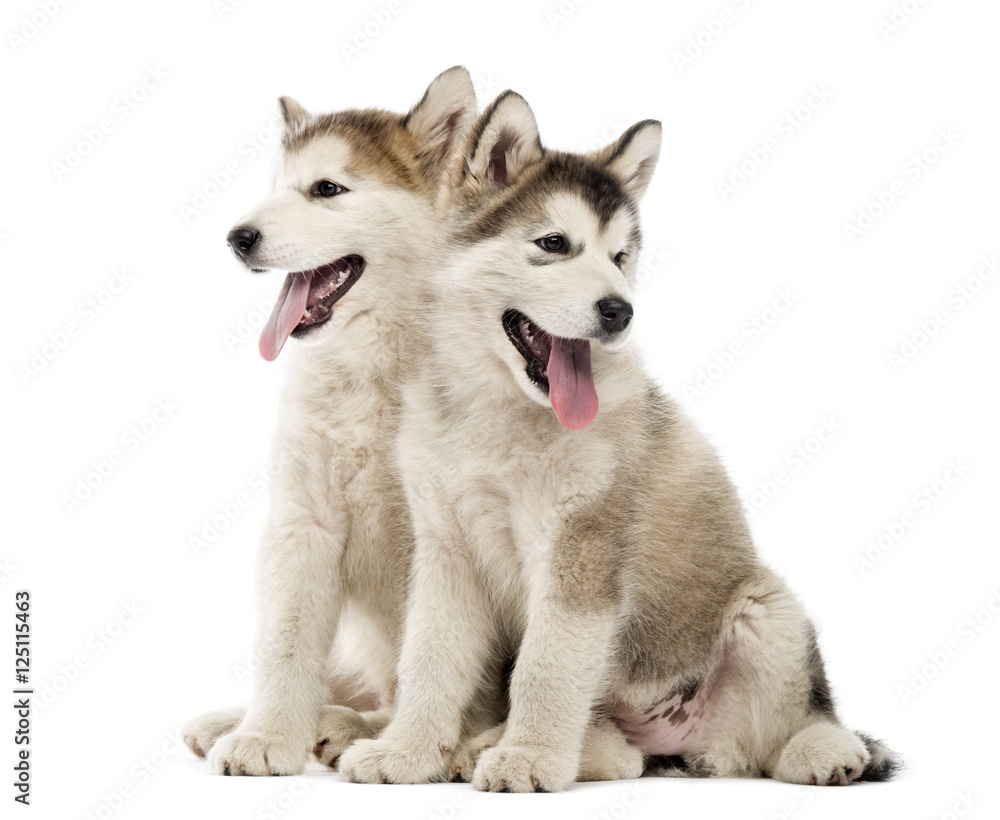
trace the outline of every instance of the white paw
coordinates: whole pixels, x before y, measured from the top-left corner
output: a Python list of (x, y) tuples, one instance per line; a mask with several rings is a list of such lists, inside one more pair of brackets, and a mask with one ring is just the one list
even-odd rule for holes
[(816, 723), (797, 733), (788, 743), (780, 755), (774, 774), (774, 778), (793, 783), (815, 785), (847, 785), (859, 777), (870, 760), (870, 754), (864, 744), (854, 733), (836, 725), (825, 723)]
[(203, 714), (189, 721), (182, 726), (181, 733), (185, 743), (192, 752), (199, 757), (205, 757), (220, 737), (233, 731), (242, 719), (246, 710), (243, 707), (216, 711)]
[(501, 723), (469, 739), (460, 742), (451, 760), (451, 781), (459, 781), (470, 782), (480, 756), (483, 752), (498, 745), (503, 735), (505, 724)]
[(483, 791), (502, 792), (552, 792), (565, 790), (573, 781), (576, 773), (577, 761), (546, 749), (534, 747), (518, 747), (501, 742), (498, 746), (481, 753), (472, 780), (473, 787)]
[(373, 738), (377, 733), (362, 714), (350, 708), (341, 706), (325, 706), (321, 713), (316, 744), (312, 752), (318, 762), (336, 770), (341, 755), (351, 744), (360, 739)]
[(629, 743), (622, 732), (611, 724), (603, 723), (589, 727), (585, 736), (577, 776), (578, 781), (605, 781), (635, 779), (641, 776), (645, 767), (645, 756), (639, 748)]
[(452, 752), (446, 748), (428, 748), (422, 744), (401, 744), (385, 738), (357, 741), (341, 754), (338, 769), (345, 780), (357, 783), (376, 783), (411, 784), (437, 782), (447, 779)]
[(301, 774), (304, 770), (308, 749), (307, 744), (279, 736), (268, 736), (238, 730), (220, 738), (215, 744), (208, 756), (211, 773), (238, 776), (269, 776)]

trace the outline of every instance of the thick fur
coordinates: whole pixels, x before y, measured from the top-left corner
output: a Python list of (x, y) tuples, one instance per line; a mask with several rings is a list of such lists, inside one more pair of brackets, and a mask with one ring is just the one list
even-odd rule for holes
[[(259, 667), (250, 709), (211, 713), (189, 723), (183, 731), (193, 752), (207, 756), (214, 774), (276, 775), (301, 773), (310, 749), (328, 764), (355, 737), (372, 737), (384, 724), (395, 695), (395, 677), (413, 540), (393, 452), (399, 414), (401, 374), (410, 366), (414, 282), (425, 276), (443, 171), (477, 112), (469, 73), (458, 67), (438, 76), (420, 102), (405, 116), (372, 109), (314, 116), (289, 97), (280, 101), (285, 124), (283, 161), (273, 193), (239, 224), (261, 234), (245, 264), (253, 270), (307, 271), (353, 253), (367, 263), (361, 278), (335, 306), (331, 319), (283, 351), (289, 367), (275, 446), (286, 464), (272, 488), (270, 518), (259, 554)], [(330, 179), (348, 191), (324, 200), (311, 194), (312, 185)], [(375, 710), (364, 716), (329, 703)]]
[[(420, 782), (448, 777), (449, 750), (461, 739), (463, 707), (471, 701), (484, 671), (503, 657), (516, 656), (506, 728), (483, 739), (472, 783), (481, 790), (563, 790), (595, 755), (616, 759), (622, 776), (635, 776), (645, 750), (652, 765), (682, 774), (776, 778), (795, 783), (836, 784), (892, 772), (896, 758), (883, 746), (843, 728), (836, 715), (811, 624), (784, 582), (759, 562), (735, 489), (707, 441), (643, 373), (638, 357), (622, 338), (603, 337), (594, 304), (606, 296), (627, 300), (641, 240), (636, 206), (657, 161), (660, 124), (640, 122), (605, 150), (585, 157), (543, 150), (530, 109), (519, 96), (507, 92), (481, 115), (454, 176), (449, 252), (425, 309), (419, 374), (406, 387), (399, 455), (416, 535), (413, 584), (399, 672), (400, 698), (395, 716), (379, 738), (359, 741), (340, 757), (340, 771), (356, 782)], [(591, 425), (574, 433), (562, 427), (500, 322), (508, 310), (520, 311), (554, 336), (590, 339), (600, 411)], [(554, 257), (535, 243), (551, 233), (566, 237), (569, 249)]]

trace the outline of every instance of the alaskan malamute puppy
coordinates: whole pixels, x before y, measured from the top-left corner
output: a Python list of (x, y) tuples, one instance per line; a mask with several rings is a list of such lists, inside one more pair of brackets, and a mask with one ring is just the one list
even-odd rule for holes
[[(183, 729), (189, 746), (199, 755), (208, 755), (212, 772), (237, 775), (287, 775), (302, 772), (310, 748), (328, 765), (355, 736), (369, 737), (384, 724), (393, 693), (413, 540), (393, 453), (400, 403), (399, 386), (408, 365), (414, 309), (411, 293), (426, 275), (442, 173), (476, 115), (475, 93), (467, 70), (455, 67), (436, 78), (420, 101), (405, 116), (378, 110), (354, 110), (313, 117), (291, 98), (280, 100), (284, 120), (283, 159), (273, 193), (230, 232), (227, 242), (250, 271), (285, 271), (284, 285), (260, 339), (260, 354), (269, 361), (277, 357), (291, 336), (297, 341), (283, 355), (293, 360), (283, 398), (276, 447), (285, 466), (272, 487), (270, 519), (259, 557), (260, 612), (255, 687), (251, 707), (206, 714)], [(329, 702), (383, 710), (363, 717)]]
[(736, 492), (711, 447), (671, 401), (644, 375), (635, 352), (626, 343), (633, 315), (629, 291), (641, 244), (637, 208), (658, 159), (660, 123), (643, 121), (599, 153), (582, 156), (543, 150), (529, 105), (509, 91), (488, 107), (471, 132), (463, 164), (456, 164), (445, 267), (433, 276), (433, 302), (414, 314), (425, 320), (420, 371), (407, 387), (398, 449), (415, 530), (414, 576), (400, 667), (398, 712), (378, 739), (359, 740), (341, 756), (341, 773), (361, 782), (419, 782), (447, 778), (463, 717), (484, 672), (499, 657), (515, 656), (507, 727), (479, 757), (472, 783), (484, 791), (562, 790), (577, 776), (585, 738), (619, 759), (621, 776), (637, 776), (647, 764), (674, 774), (775, 778), (794, 783), (825, 785), (888, 778), (898, 762), (879, 742), (845, 728), (837, 717), (812, 625), (781, 579), (760, 563)]

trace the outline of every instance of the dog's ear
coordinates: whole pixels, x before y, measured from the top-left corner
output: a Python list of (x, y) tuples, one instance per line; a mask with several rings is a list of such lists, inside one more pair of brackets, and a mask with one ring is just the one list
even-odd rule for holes
[(483, 188), (494, 186), (503, 187), (513, 183), (528, 166), (541, 160), (544, 155), (535, 118), (530, 106), (519, 94), (508, 90), (503, 93), (487, 107), (472, 130), (465, 158), (465, 180), (477, 182)]
[(279, 98), (279, 109), (284, 125), (286, 133), (294, 130), (305, 122), (309, 115), (305, 108), (299, 103), (291, 97), (284, 96)]
[(425, 174), (432, 176), (439, 172), (453, 155), (476, 115), (477, 106), (475, 92), (469, 72), (463, 66), (456, 66), (443, 72), (433, 80), (420, 101), (409, 111), (404, 120), (406, 127), (419, 146), (418, 159)]
[(661, 122), (653, 120), (646, 120), (635, 124), (625, 131), (615, 143), (597, 152), (597, 159), (621, 180), (628, 194), (637, 201), (644, 195), (656, 166), (660, 151), (662, 132)]

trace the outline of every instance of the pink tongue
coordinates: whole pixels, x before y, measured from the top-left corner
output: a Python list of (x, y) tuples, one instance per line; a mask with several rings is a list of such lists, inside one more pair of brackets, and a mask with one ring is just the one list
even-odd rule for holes
[(290, 273), (287, 277), (270, 316), (262, 331), (259, 343), (259, 354), (268, 362), (276, 359), (288, 337), (302, 319), (307, 303), (310, 290), (310, 279), (305, 273)]
[(575, 431), (585, 428), (593, 421), (598, 411), (598, 401), (592, 373), (590, 342), (586, 340), (571, 340), (552, 336), (552, 347), (547, 369), (550, 402), (559, 420), (566, 429)]

